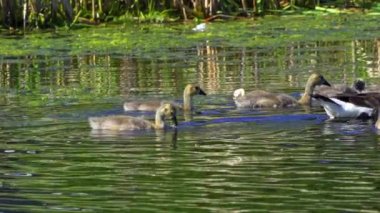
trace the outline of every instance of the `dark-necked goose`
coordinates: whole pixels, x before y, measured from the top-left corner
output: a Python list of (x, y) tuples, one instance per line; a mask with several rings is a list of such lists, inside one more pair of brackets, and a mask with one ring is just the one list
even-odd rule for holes
[(330, 85), (321, 74), (315, 73), (310, 75), (305, 87), (305, 91), (301, 98), (298, 100), (291, 96), (286, 94), (278, 94), (265, 91), (261, 90), (252, 91), (248, 93), (245, 93), (245, 90), (241, 88), (234, 91), (233, 96), (234, 101), (237, 107), (241, 108), (241, 107), (245, 108), (249, 107), (250, 108), (254, 108), (271, 107), (276, 108), (291, 107), (299, 105), (311, 105), (311, 95), (313, 94), (314, 88), (318, 85), (325, 85), (330, 86)]
[[(320, 85), (316, 87), (313, 93), (314, 95), (316, 94), (321, 95), (327, 97), (335, 97), (336, 95), (343, 94), (347, 94), (356, 95), (354, 94), (362, 93), (365, 87), (365, 83), (364, 81), (359, 79), (360, 80), (355, 80), (352, 86), (350, 86), (343, 84), (336, 84), (329, 86), (324, 85)], [(317, 99), (313, 98), (312, 99), (312, 105), (315, 106), (321, 106), (321, 104)]]
[(92, 129), (97, 130), (113, 130), (117, 131), (130, 130), (153, 129), (164, 129), (166, 126), (165, 119), (170, 118), (173, 122), (176, 127), (177, 125), (176, 112), (176, 108), (171, 104), (166, 103), (160, 106), (156, 111), (155, 122), (153, 122), (139, 118), (128, 116), (122, 115), (118, 115), (102, 117), (89, 117), (89, 123)]
[[(171, 103), (175, 106), (180, 109), (182, 109), (185, 111), (191, 111), (193, 107), (192, 104), (192, 97), (195, 95), (206, 95), (206, 94), (199, 86), (192, 84), (188, 84), (185, 88), (183, 94), (183, 106), (180, 106), (182, 105), (175, 103)], [(123, 106), (125, 111), (137, 111), (135, 110), (144, 111), (154, 111), (164, 103), (167, 103), (167, 101), (153, 101), (141, 102), (137, 102), (131, 101), (133, 102), (125, 102)]]
[(357, 94), (363, 92), (363, 91), (365, 87), (365, 83), (363, 80), (359, 79), (357, 80), (355, 80), (352, 86), (350, 86), (343, 84), (335, 84), (330, 86), (322, 85), (316, 87), (313, 94), (318, 94), (323, 96), (332, 97), (333, 97), (339, 94)]
[(356, 89), (360, 92), (364, 93), (373, 92), (380, 92), (380, 85), (373, 85), (375, 84), (366, 85), (364, 81), (360, 79), (355, 82), (355, 89)]
[(368, 118), (373, 117), (374, 108), (380, 107), (380, 93), (360, 93), (358, 94), (340, 94), (333, 97), (329, 97), (317, 94), (313, 95), (314, 98), (320, 101), (320, 102), (327, 114), (331, 119), (338, 118)]

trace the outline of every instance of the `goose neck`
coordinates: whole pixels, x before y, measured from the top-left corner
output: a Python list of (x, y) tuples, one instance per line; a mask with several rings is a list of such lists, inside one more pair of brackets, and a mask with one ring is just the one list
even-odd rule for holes
[(313, 93), (315, 86), (315, 85), (309, 82), (308, 81), (305, 87), (304, 93), (298, 102), (299, 104), (304, 105), (310, 105), (311, 103), (311, 96)]
[(164, 116), (161, 112), (160, 110), (157, 110), (155, 117), (155, 125), (154, 123), (155, 129), (163, 129), (165, 126), (164, 120)]
[(183, 105), (183, 110), (188, 111), (190, 111), (192, 108), (192, 98), (190, 94), (186, 93), (186, 90), (183, 95), (183, 101), (184, 107)]

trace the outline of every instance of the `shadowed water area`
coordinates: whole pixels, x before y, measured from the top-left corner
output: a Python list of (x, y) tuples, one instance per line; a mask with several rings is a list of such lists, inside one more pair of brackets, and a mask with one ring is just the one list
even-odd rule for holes
[[(167, 32), (155, 31), (145, 26), (132, 26), (133, 32), (151, 36), (151, 47), (136, 37), (127, 37), (117, 40), (110, 39), (107, 44), (114, 42), (115, 46), (97, 45), (83, 38), (80, 42), (85, 48), (81, 51), (75, 38), (64, 33), (47, 33), (47, 43), (36, 44), (26, 39), (5, 35), (1, 39), (5, 46), (12, 44), (20, 46), (20, 52), (0, 52), (0, 212), (96, 212), (131, 211), (194, 212), (198, 211), (231, 212), (306, 212), (313, 211), (350, 212), (380, 212), (380, 169), (379, 132), (373, 128), (372, 121), (329, 121), (321, 107), (282, 109), (236, 109), (232, 99), (232, 91), (242, 87), (249, 91), (259, 89), (283, 92), (298, 97), (303, 91), (307, 79), (312, 71), (319, 71), (332, 84), (351, 84), (356, 78), (362, 78), (370, 84), (380, 84), (380, 29), (375, 18), (363, 19), (362, 24), (370, 26), (355, 32), (356, 25), (351, 28), (339, 27), (346, 19), (340, 17), (334, 21), (338, 24), (322, 29), (306, 29), (285, 25), (279, 20), (262, 20), (258, 22), (244, 22), (212, 23), (205, 32), (198, 33), (191, 31), (192, 26), (174, 25), (166, 26)], [(160, 99), (182, 101), (183, 88), (189, 83), (197, 83), (208, 95), (194, 97), (195, 112), (190, 117), (178, 112), (179, 127), (165, 131), (102, 132), (92, 131), (87, 122), (88, 117), (121, 114), (139, 116), (153, 120), (154, 112), (124, 112), (122, 106), (125, 101)], [(112, 27), (84, 30), (104, 42), (106, 35), (117, 34), (128, 30)], [(226, 31), (225, 37), (219, 35), (220, 31)], [(354, 24), (362, 23), (357, 19)]]

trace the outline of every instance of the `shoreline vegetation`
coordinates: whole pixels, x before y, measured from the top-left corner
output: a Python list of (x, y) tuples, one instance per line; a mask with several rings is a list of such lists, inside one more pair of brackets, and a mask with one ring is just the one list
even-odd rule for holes
[(249, 18), (267, 15), (273, 15), (290, 14), (315, 11), (333, 13), (350, 12), (357, 12), (364, 13), (371, 11), (379, 12), (380, 0), (270, 0), (163, 0), (16, 0), (0, 0), (0, 22), (3, 28), (13, 31), (31, 31), (37, 29), (42, 29), (60, 27), (65, 26), (70, 28), (77, 24), (96, 25), (111, 22), (125, 22), (129, 21), (158, 23), (165, 22), (195, 20), (197, 23), (202, 21), (206, 22), (218, 19), (233, 19), (241, 17), (245, 17)]

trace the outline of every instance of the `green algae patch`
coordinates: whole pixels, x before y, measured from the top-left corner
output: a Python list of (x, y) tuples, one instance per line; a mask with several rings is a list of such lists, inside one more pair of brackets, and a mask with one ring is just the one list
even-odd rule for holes
[(196, 32), (192, 30), (195, 24), (130, 24), (103, 25), (94, 27), (71, 30), (59, 29), (53, 32), (34, 33), (16, 37), (5, 35), (0, 36), (0, 55), (7, 56), (34, 55), (77, 55), (93, 53), (102, 54), (130, 54), (142, 57), (166, 57), (165, 54), (169, 54), (173, 48), (190, 48), (205, 42), (210, 45), (215, 46), (221, 45), (235, 47), (264, 47), (283, 46), (290, 42), (313, 41), (335, 41), (378, 38), (380, 28), (378, 24), (378, 16), (373, 15), (347, 14), (329, 15), (305, 15), (283, 16), (269, 16), (254, 20), (250, 19), (226, 22), (216, 22), (208, 23), (205, 32)]

